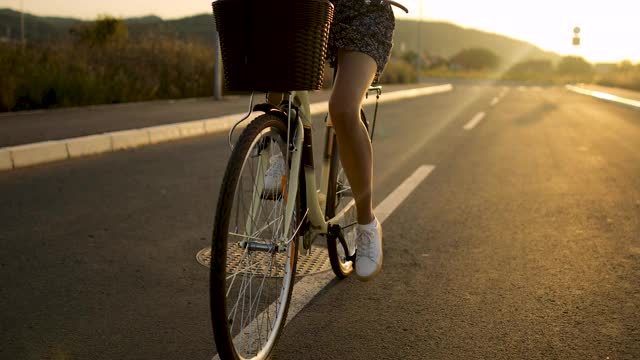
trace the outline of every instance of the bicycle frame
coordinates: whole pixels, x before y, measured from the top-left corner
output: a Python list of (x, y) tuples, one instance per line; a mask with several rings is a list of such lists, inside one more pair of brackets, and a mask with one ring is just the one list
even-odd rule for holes
[[(306, 192), (304, 194), (308, 210), (304, 215), (303, 222), (307, 216), (311, 228), (319, 235), (325, 235), (330, 231), (331, 225), (338, 223), (355, 204), (355, 200), (353, 200), (331, 219), (326, 219), (324, 211), (329, 183), (329, 168), (332, 155), (335, 150), (334, 137), (334, 128), (327, 113), (325, 120), (325, 130), (324, 149), (321, 170), (321, 187), (317, 188), (312, 141), (312, 127), (308, 96), (306, 91), (288, 93), (289, 107), (287, 113), (287, 142), (291, 148), (287, 153), (287, 158), (291, 154), (291, 167), (290, 174), (299, 174), (302, 166)], [(294, 207), (300, 181), (300, 176), (290, 176), (287, 181), (284, 234), (289, 234), (291, 221), (294, 213)], [(370, 86), (366, 94), (368, 98), (369, 92), (373, 91), (377, 92), (374, 113), (369, 139), (373, 139), (378, 107), (378, 101), (382, 91), (382, 86)], [(249, 217), (253, 217), (258, 210), (261, 190), (259, 185), (254, 195)], [(233, 126), (229, 134), (229, 142), (231, 146), (232, 134), (238, 125), (249, 118), (252, 111), (253, 97), (252, 93), (249, 112)], [(261, 160), (259, 177), (263, 175), (266, 170), (268, 159)], [(296, 104), (295, 118), (293, 118), (292, 104)], [(289, 242), (295, 239), (281, 239), (281, 241)], [(291, 129), (302, 130), (291, 133)], [(299, 235), (297, 228), (294, 237)], [(252, 233), (251, 229), (246, 229), (248, 233)], [(295, 121), (295, 126), (291, 126)]]
[[(291, 174), (299, 174), (301, 165), (303, 168), (306, 193), (301, 196), (306, 196), (306, 202), (308, 210), (308, 218), (311, 228), (321, 235), (327, 234), (332, 224), (337, 224), (355, 204), (355, 200), (351, 200), (340, 212), (330, 219), (326, 219), (324, 211), (329, 183), (329, 170), (331, 157), (336, 148), (334, 142), (334, 127), (328, 115), (325, 118), (325, 130), (324, 149), (321, 170), (321, 187), (317, 188), (312, 141), (312, 130), (310, 116), (308, 109), (308, 99), (306, 95), (302, 96), (295, 92), (289, 93), (288, 132), (290, 132), (292, 120), (297, 122), (295, 129), (304, 129), (294, 133), (291, 167)], [(290, 225), (299, 182), (299, 176), (290, 176), (288, 187), (288, 201), (285, 214), (285, 234), (289, 233), (289, 223)], [(382, 86), (371, 86), (367, 92), (367, 97), (370, 91), (377, 91), (374, 113), (370, 135), (372, 140), (377, 115), (378, 101), (382, 90)], [(291, 104), (298, 102), (302, 111), (302, 116), (298, 113), (297, 119), (292, 119)], [(305, 125), (304, 119), (308, 119)]]

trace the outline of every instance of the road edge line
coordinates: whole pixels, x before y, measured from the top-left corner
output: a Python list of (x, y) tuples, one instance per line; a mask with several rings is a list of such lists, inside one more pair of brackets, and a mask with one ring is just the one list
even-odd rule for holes
[[(64, 139), (38, 142), (0, 148), (0, 171), (8, 170), (86, 156), (135, 148), (227, 131), (240, 119), (247, 113), (241, 113), (190, 121), (133, 129), (129, 129)], [(443, 84), (389, 92), (379, 99), (380, 103), (436, 94), (454, 90), (452, 84)], [(310, 104), (311, 115), (317, 115), (327, 111), (328, 101), (323, 101)], [(52, 146), (57, 150), (57, 145), (66, 147), (67, 156), (62, 156), (56, 152), (45, 152), (34, 150)], [(369, 105), (377, 101), (373, 95), (363, 101), (363, 105)], [(105, 147), (104, 136), (110, 138), (110, 145)], [(248, 120), (250, 120), (258, 116), (260, 112), (253, 112)], [(76, 151), (79, 145), (83, 146), (81, 151)], [(74, 148), (73, 154), (69, 151)]]
[(585, 89), (577, 86), (569, 85), (565, 85), (565, 88), (573, 92), (593, 97), (612, 102), (625, 105), (632, 107), (636, 109), (640, 109), (640, 101), (636, 100), (628, 99), (604, 92)]

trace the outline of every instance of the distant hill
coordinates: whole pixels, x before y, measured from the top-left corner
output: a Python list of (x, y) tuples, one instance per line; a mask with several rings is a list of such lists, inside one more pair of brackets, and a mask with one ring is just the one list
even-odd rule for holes
[[(397, 52), (401, 49), (416, 51), (418, 47), (418, 26), (420, 26), (421, 49), (429, 55), (447, 58), (466, 48), (486, 48), (497, 54), (501, 59), (504, 66), (527, 59), (548, 59), (555, 62), (561, 57), (557, 54), (544, 51), (530, 43), (505, 36), (467, 28), (444, 22), (418, 22), (414, 20), (397, 19), (394, 51)], [(189, 40), (212, 44), (213, 40), (214, 23), (213, 16), (208, 13), (174, 20), (165, 20), (153, 15), (142, 17), (124, 19), (128, 26), (130, 37), (135, 39), (147, 33), (163, 34)], [(35, 43), (50, 42), (65, 36), (70, 28), (82, 23), (80, 19), (49, 17), (41, 17), (25, 14), (25, 30), (27, 41)], [(18, 40), (20, 36), (20, 13), (9, 9), (0, 9), (0, 38)]]
[(545, 59), (554, 62), (560, 60), (560, 55), (543, 50), (530, 43), (505, 36), (474, 29), (464, 28), (450, 23), (440, 22), (420, 22), (413, 20), (399, 20), (396, 24), (396, 30), (394, 36), (394, 45), (396, 49), (404, 45), (406, 49), (416, 51), (419, 31), (420, 29), (421, 49), (431, 56), (441, 56), (448, 59), (463, 49), (476, 48), (487, 48), (501, 57), (503, 67), (528, 59)]
[[(40, 17), (25, 13), (25, 32), (27, 41), (36, 43), (50, 41), (57, 38), (66, 33), (65, 31), (74, 25), (83, 22), (80, 20), (70, 18), (48, 17)], [(19, 40), (21, 35), (20, 13), (9, 9), (0, 9), (0, 38)]]
[[(208, 43), (212, 43), (213, 39), (212, 35), (215, 28), (215, 24), (212, 15), (205, 14), (174, 20), (165, 20), (153, 15), (123, 19), (127, 24), (130, 36), (135, 39), (147, 33), (161, 34)], [(67, 35), (71, 27), (87, 22), (78, 19), (54, 17), (40, 17), (25, 13), (25, 30), (27, 42), (41, 43), (58, 39)], [(14, 40), (20, 40), (20, 13), (10, 9), (0, 9), (0, 38), (6, 38)]]

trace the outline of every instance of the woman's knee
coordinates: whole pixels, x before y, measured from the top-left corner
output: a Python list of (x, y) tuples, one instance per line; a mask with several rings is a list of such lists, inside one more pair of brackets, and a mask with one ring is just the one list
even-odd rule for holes
[(342, 125), (349, 122), (353, 122), (357, 123), (359, 119), (359, 104), (356, 102), (345, 101), (344, 99), (338, 99), (332, 97), (329, 101), (329, 113), (334, 124)]

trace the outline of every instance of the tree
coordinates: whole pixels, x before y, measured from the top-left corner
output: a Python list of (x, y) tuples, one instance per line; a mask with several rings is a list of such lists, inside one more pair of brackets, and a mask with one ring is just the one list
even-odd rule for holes
[(539, 81), (545, 81), (550, 79), (553, 77), (554, 69), (552, 62), (549, 60), (529, 60), (520, 62), (511, 67), (506, 73), (504, 77), (507, 78), (516, 80)]
[(401, 56), (402, 60), (408, 64), (414, 65), (415, 66), (417, 62), (418, 57), (418, 53), (412, 50), (406, 50)]
[(631, 61), (629, 60), (622, 60), (618, 65), (618, 69), (624, 71), (629, 71), (633, 70), (633, 66), (634, 67)]
[(557, 72), (562, 75), (577, 76), (591, 76), (594, 70), (592, 65), (583, 58), (575, 56), (567, 56), (563, 57), (558, 65)]
[(482, 48), (473, 48), (469, 49), (464, 49), (452, 57), (449, 62), (454, 65), (466, 69), (476, 70), (493, 69), (497, 68), (500, 64), (500, 60), (498, 56), (490, 50)]
[(517, 73), (527, 73), (544, 74), (548, 74), (553, 72), (553, 63), (549, 60), (528, 60), (515, 64), (508, 72)]
[(108, 44), (120, 44), (126, 42), (128, 38), (128, 31), (126, 23), (122, 20), (109, 16), (101, 16), (94, 22), (71, 30), (71, 33), (77, 36), (80, 43), (86, 44), (90, 46), (104, 46)]

